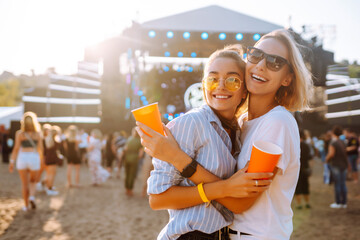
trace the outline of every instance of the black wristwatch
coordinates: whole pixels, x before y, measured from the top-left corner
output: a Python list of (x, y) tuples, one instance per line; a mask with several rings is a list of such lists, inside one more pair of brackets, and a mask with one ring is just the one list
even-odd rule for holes
[(196, 171), (197, 166), (198, 164), (196, 160), (194, 159), (192, 159), (192, 162), (186, 166), (180, 174), (182, 174), (180, 175), (186, 178), (190, 178)]

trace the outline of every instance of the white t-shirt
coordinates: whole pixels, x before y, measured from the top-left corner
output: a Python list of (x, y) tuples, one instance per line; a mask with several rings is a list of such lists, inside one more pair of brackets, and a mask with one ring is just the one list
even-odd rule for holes
[(279, 169), (268, 190), (261, 195), (250, 209), (240, 214), (236, 214), (233, 225), (230, 227), (235, 230), (253, 235), (256, 239), (267, 240), (282, 240), (289, 239), (293, 229), (292, 220), (293, 213), (291, 207), (291, 203), (296, 186), (300, 167), (300, 142), (298, 126), (293, 116), (283, 106), (277, 106), (261, 117), (248, 121), (244, 121), (247, 117), (247, 113), (241, 116), (240, 121), (240, 126), (242, 126), (242, 133), (241, 137), (242, 145), (242, 149), (238, 159), (238, 169), (243, 168), (250, 159), (253, 142), (257, 140), (269, 141), (281, 147), (284, 153), (280, 158), (277, 166)]

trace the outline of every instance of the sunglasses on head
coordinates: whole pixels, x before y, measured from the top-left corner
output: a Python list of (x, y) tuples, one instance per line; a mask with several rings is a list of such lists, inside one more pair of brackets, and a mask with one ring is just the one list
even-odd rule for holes
[(290, 64), (289, 61), (282, 57), (281, 56), (268, 54), (257, 48), (253, 47), (248, 47), (247, 50), (247, 60), (252, 63), (255, 64), (259, 63), (262, 59), (266, 58), (266, 65), (268, 69), (275, 72), (280, 70), (284, 65), (288, 64), (290, 68), (290, 70), (292, 69)]
[[(240, 78), (231, 76), (225, 79), (225, 88), (230, 91), (234, 92), (241, 88), (242, 82)], [(220, 84), (220, 78), (212, 76), (208, 76), (203, 79), (204, 86), (206, 90), (211, 91), (215, 90)]]

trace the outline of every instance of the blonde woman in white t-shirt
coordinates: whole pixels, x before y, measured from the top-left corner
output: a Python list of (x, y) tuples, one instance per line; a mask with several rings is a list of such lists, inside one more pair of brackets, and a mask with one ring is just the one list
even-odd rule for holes
[[(291, 203), (296, 186), (300, 167), (300, 145), (298, 127), (294, 118), (289, 111), (299, 111), (307, 108), (309, 96), (312, 88), (311, 76), (305, 65), (297, 45), (289, 32), (285, 30), (277, 30), (263, 36), (253, 47), (248, 48), (245, 76), (246, 84), (249, 94), (248, 112), (240, 117), (240, 123), (242, 127), (242, 148), (238, 160), (238, 169), (244, 168), (250, 158), (252, 143), (259, 139), (272, 142), (280, 146), (284, 152), (274, 171), (274, 177), (269, 189), (259, 196), (252, 198), (244, 198), (242, 205), (237, 208), (234, 221), (230, 231), (231, 239), (251, 239), (276, 240), (289, 239), (293, 229)], [(144, 137), (142, 142), (145, 147), (145, 151), (152, 156), (172, 164), (180, 171), (191, 162), (191, 158), (181, 151), (167, 129), (168, 138), (150, 131), (152, 139)], [(190, 180), (208, 183), (214, 181), (206, 170), (199, 165), (195, 173)], [(228, 185), (233, 184), (231, 178), (227, 180), (217, 180), (224, 181)], [(147, 132), (151, 130), (140, 124)]]

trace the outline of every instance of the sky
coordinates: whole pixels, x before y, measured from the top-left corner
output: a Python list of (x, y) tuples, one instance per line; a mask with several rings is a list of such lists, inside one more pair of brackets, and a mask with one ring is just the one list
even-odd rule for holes
[(255, 0), (163, 0), (27, 0), (0, 0), (0, 75), (4, 70), (18, 74), (30, 74), (32, 69), (38, 74), (45, 73), (47, 68), (54, 67), (59, 74), (71, 74), (77, 72), (77, 62), (83, 60), (84, 48), (111, 37), (120, 35), (123, 29), (131, 25), (132, 20), (142, 23), (151, 20), (211, 5), (217, 5), (277, 24), (287, 27), (291, 26), (296, 32), (301, 32), (304, 24), (309, 31), (307, 37), (318, 35), (323, 41), (324, 49), (335, 52), (335, 61), (340, 61), (346, 59), (352, 62), (356, 60), (360, 63), (360, 1), (355, 0)]

